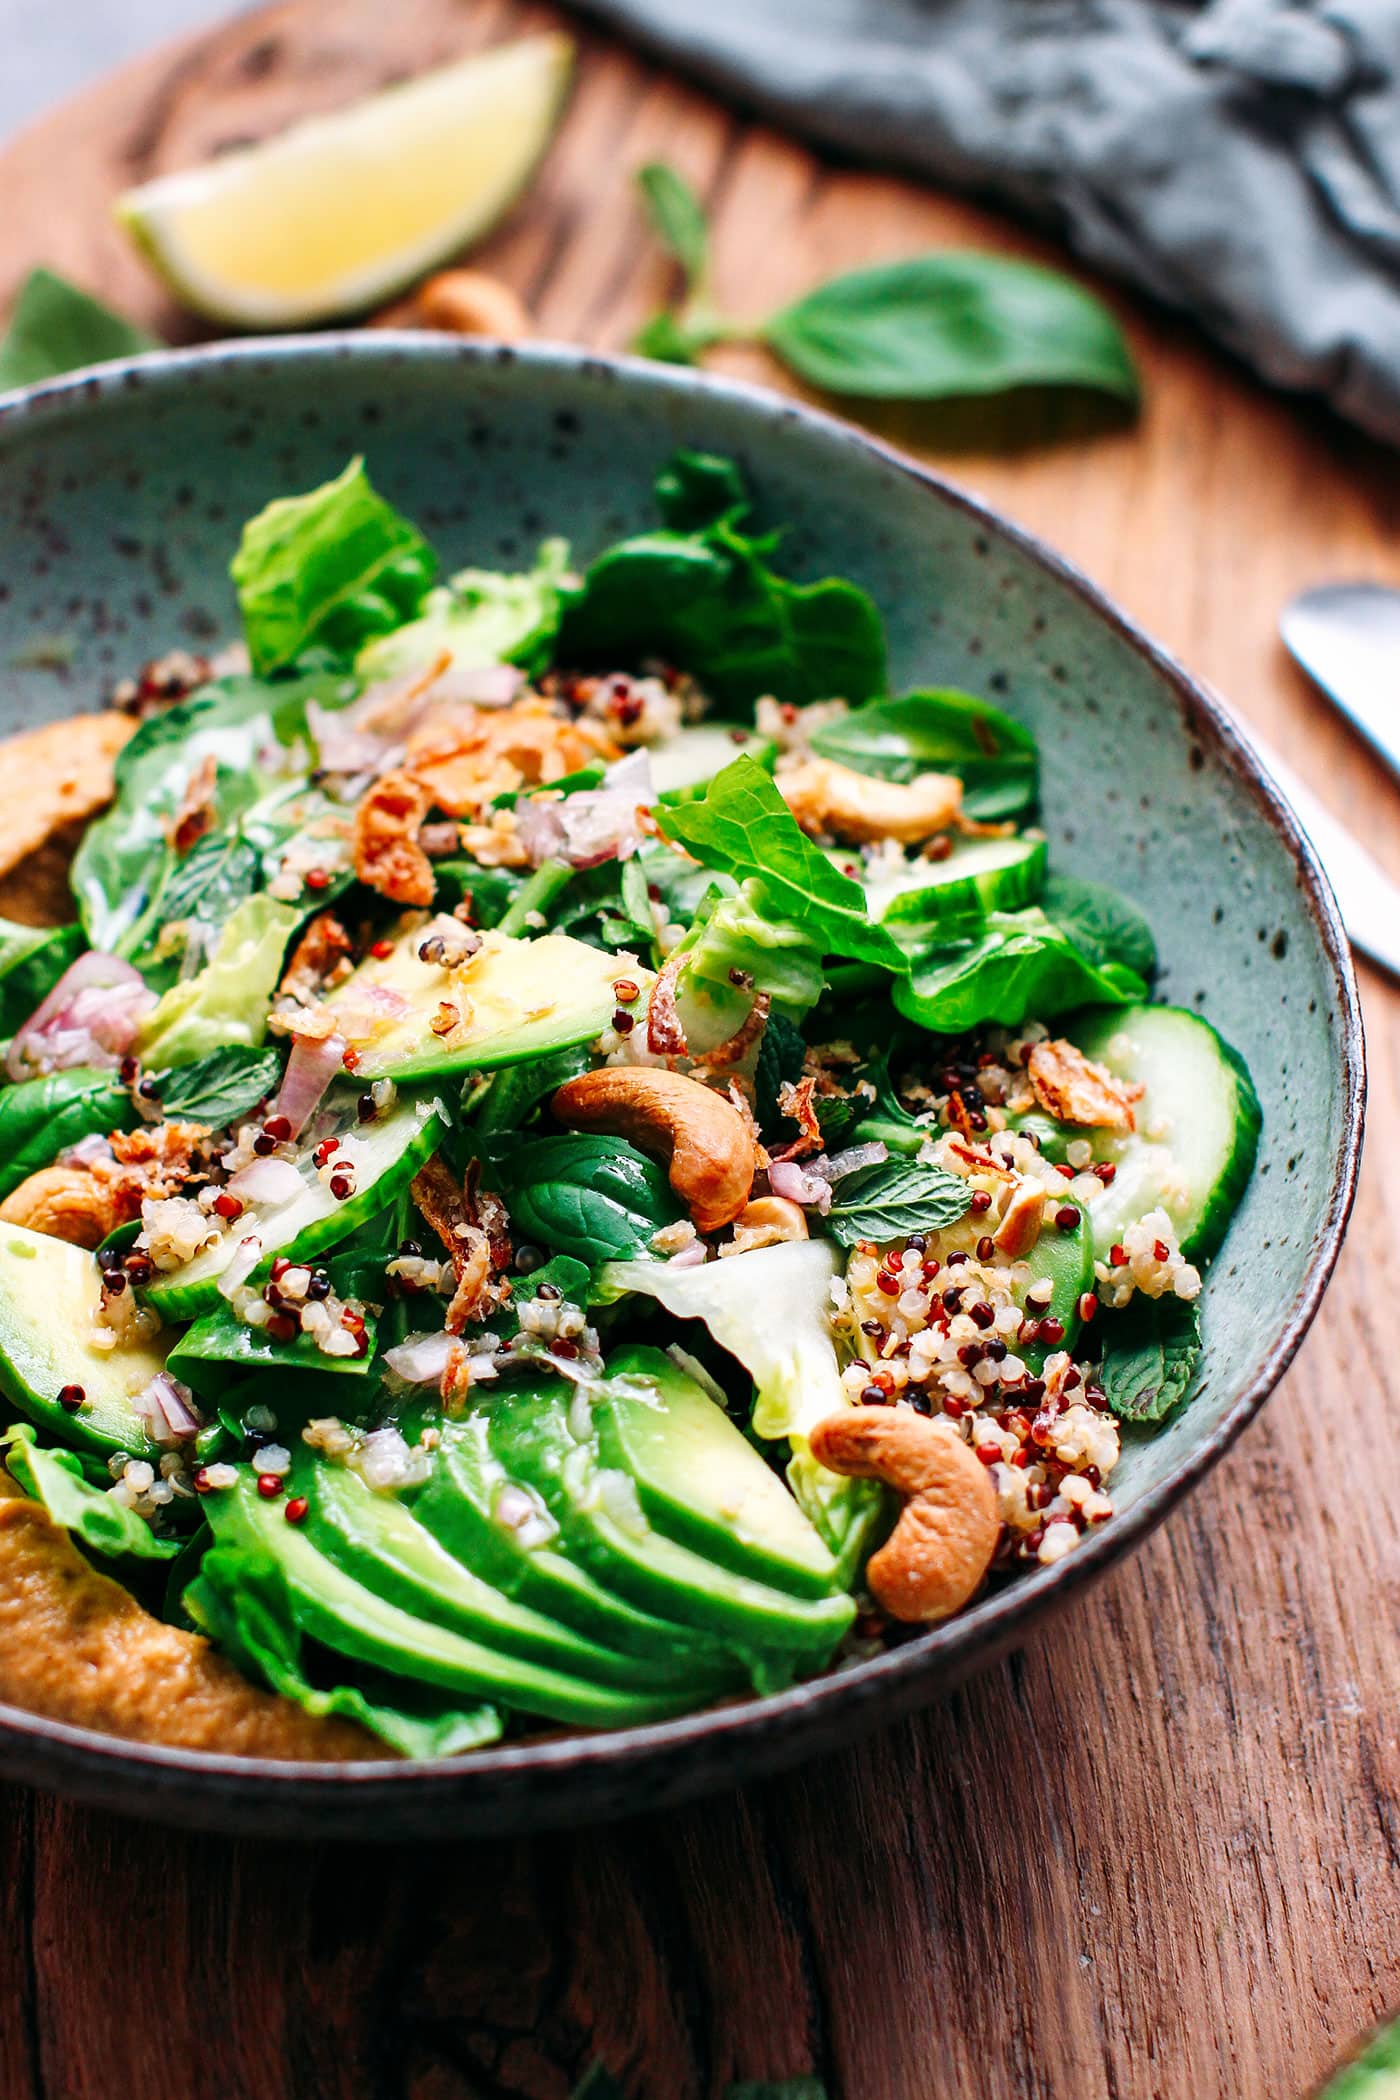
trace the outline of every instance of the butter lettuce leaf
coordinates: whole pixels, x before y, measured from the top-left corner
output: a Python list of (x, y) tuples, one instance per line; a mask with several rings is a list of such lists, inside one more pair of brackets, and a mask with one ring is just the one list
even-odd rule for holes
[(246, 900), (232, 914), (208, 963), (194, 976), (170, 987), (142, 1024), (138, 1044), (143, 1062), (153, 1069), (188, 1064), (231, 1046), (256, 1048), (263, 1043), (271, 1001), (280, 978), (285, 950), (304, 913), (261, 893)]
[(15, 1425), (0, 1438), (0, 1449), (9, 1472), (31, 1498), (41, 1503), (52, 1519), (87, 1549), (109, 1559), (126, 1557), (156, 1560), (172, 1559), (181, 1549), (181, 1539), (158, 1537), (142, 1516), (118, 1503), (105, 1489), (88, 1482), (76, 1454), (41, 1447), (29, 1425)]
[(358, 675), (367, 682), (415, 672), (446, 651), (457, 669), (471, 669), (509, 662), (535, 676), (550, 664), (565, 603), (574, 586), (569, 573), (569, 545), (564, 539), (545, 540), (532, 571), (507, 573), (468, 568), (427, 593), (419, 618), (365, 644), (355, 661)]

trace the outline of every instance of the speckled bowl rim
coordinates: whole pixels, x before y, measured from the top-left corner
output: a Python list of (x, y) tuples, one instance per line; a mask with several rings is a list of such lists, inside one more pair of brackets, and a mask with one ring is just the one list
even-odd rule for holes
[[(222, 371), (289, 361), (401, 365), (405, 359), (475, 368), (520, 364), (538, 373), (544, 389), (558, 373), (615, 387), (714, 397), (763, 424), (794, 425), (839, 454), (876, 459), (1040, 566), (1151, 667), (1173, 692), (1188, 732), (1220, 754), (1295, 861), (1305, 904), (1334, 982), (1341, 1027), (1338, 1085), (1342, 1114), (1328, 1203), (1302, 1283), (1270, 1347), (1227, 1416), (1174, 1470), (1057, 1566), (1034, 1571), (951, 1621), (885, 1654), (778, 1694), (715, 1706), (677, 1719), (604, 1733), (551, 1736), (447, 1759), (333, 1764), (250, 1759), (141, 1744), (49, 1720), (0, 1703), (0, 1765), (19, 1777), (156, 1817), (231, 1828), (270, 1813), (269, 1831), (394, 1836), (452, 1828), (506, 1830), (588, 1821), (723, 1786), (800, 1760), (809, 1736), (819, 1751), (931, 1698), (1024, 1637), (1033, 1622), (1062, 1605), (1135, 1549), (1232, 1446), (1288, 1369), (1315, 1315), (1337, 1260), (1355, 1194), (1364, 1119), (1365, 1055), (1360, 999), (1350, 951), (1331, 887), (1297, 819), (1214, 693), (1149, 637), (1068, 560), (964, 490), (837, 417), (757, 387), (693, 371), (551, 344), (503, 345), (393, 331), (247, 340), (150, 353), (0, 396), (0, 438), (23, 426), (140, 387), (178, 389)], [(538, 1816), (518, 1782), (541, 1781)]]

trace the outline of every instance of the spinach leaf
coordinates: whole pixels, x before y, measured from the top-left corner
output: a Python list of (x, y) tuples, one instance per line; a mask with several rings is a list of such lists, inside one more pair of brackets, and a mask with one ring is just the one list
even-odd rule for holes
[(995, 821), (1016, 816), (1035, 803), (1038, 787), (1038, 761), (1035, 740), (1022, 724), (978, 697), (953, 689), (917, 690), (899, 698), (878, 698), (817, 730), (811, 746), (819, 754), (858, 771), (905, 783), (925, 771), (953, 773), (964, 782), (966, 812), (979, 821)]
[(291, 665), (315, 642), (343, 661), (371, 636), (391, 631), (416, 615), (438, 566), (435, 555), (414, 526), (374, 492), (358, 456), (333, 480), (301, 496), (277, 498), (246, 525), (231, 569), (254, 669), (263, 675)]
[(706, 865), (757, 883), (762, 901), (774, 917), (798, 922), (824, 951), (901, 970), (902, 955), (888, 931), (870, 922), (862, 887), (839, 872), (801, 830), (768, 772), (746, 753), (715, 775), (702, 797), (683, 804), (657, 807), (656, 817), (664, 833)]
[(740, 518), (748, 508), (746, 490), (736, 463), (724, 457), (683, 448), (677, 451), (656, 477), (655, 494), (664, 525), (673, 531), (694, 532), (726, 518)]
[(166, 830), (197, 767), (211, 756), (218, 766), (214, 805), (219, 826), (228, 827), (266, 795), (269, 780), (258, 764), (262, 752), (289, 744), (305, 733), (307, 702), (337, 705), (348, 695), (345, 679), (321, 674), (276, 683), (241, 675), (211, 683), (187, 700), (143, 722), (117, 758), (115, 799), (110, 809), (87, 829), (72, 868), (72, 886), (91, 945), (109, 952), (129, 953), (146, 945), (169, 912), (161, 910), (161, 890), (182, 864), (167, 845)]
[(609, 1259), (624, 1259), (644, 1252), (657, 1231), (681, 1218), (682, 1211), (661, 1168), (624, 1141), (598, 1136), (544, 1137), (519, 1146), (512, 1141), (494, 1150), (494, 1173), (520, 1236), (594, 1267)]
[[(871, 1057), (857, 1077), (871, 1082), (875, 1088), (875, 1099), (864, 1110), (852, 1135), (853, 1143), (883, 1142), (892, 1153), (913, 1157), (934, 1134), (928, 1125), (920, 1122), (905, 1108), (898, 1098), (885, 1056), (877, 1053)], [(824, 1118), (821, 1126), (825, 1137), (826, 1127)]]
[(70, 1452), (47, 1449), (37, 1443), (32, 1427), (16, 1425), (0, 1437), (0, 1449), (9, 1472), (33, 1499), (42, 1504), (52, 1521), (71, 1533), (84, 1547), (108, 1559), (127, 1557), (156, 1560), (169, 1559), (180, 1551), (180, 1541), (175, 1538), (159, 1538), (141, 1516), (117, 1503), (105, 1489), (91, 1485), (84, 1476), (80, 1458)]
[(53, 1163), (58, 1154), (87, 1136), (134, 1128), (138, 1118), (128, 1090), (109, 1072), (75, 1067), (0, 1089), (0, 1200), (33, 1173)]
[(1109, 887), (1054, 873), (1047, 877), (1040, 902), (1045, 912), (1100, 968), (1116, 962), (1150, 981), (1157, 969), (1155, 937), (1147, 920), (1127, 899)]
[(496, 926), (521, 889), (523, 878), (515, 870), (487, 868), (470, 859), (445, 859), (433, 863), (437, 909), (451, 911), (463, 901), (469, 901), (472, 926), (489, 929)]
[[(792, 703), (840, 695), (858, 703), (880, 691), (885, 679), (885, 645), (880, 615), (863, 589), (836, 577), (804, 585), (778, 575), (769, 564), (772, 540), (751, 538), (741, 531), (732, 505), (693, 530), (660, 529), (622, 541), (599, 556), (587, 569), (579, 594), (565, 610), (557, 653), (562, 661), (619, 663), (659, 656), (690, 671), (724, 707), (742, 706), (767, 693)], [(661, 485), (675, 515), (679, 488), (694, 500), (698, 476), (678, 461)], [(713, 509), (715, 482), (711, 469), (703, 508)]]
[(1135, 403), (1140, 385), (1123, 333), (1103, 303), (1065, 275), (1000, 255), (955, 251), (930, 253), (854, 271), (830, 280), (769, 319), (761, 332), (766, 345), (806, 382), (838, 394), (877, 399), (932, 399), (993, 394), (1028, 385), (1079, 386)]
[(987, 1022), (1013, 1026), (1032, 1016), (1044, 1017), (1090, 1003), (1124, 1004), (1143, 998), (1148, 990), (1141, 977), (1118, 962), (1096, 965), (1037, 906), (1018, 913), (995, 913), (959, 937), (911, 945), (908, 976), (897, 979), (891, 992), (897, 1011), (935, 1033), (955, 1036)]
[(1140, 1422), (1158, 1422), (1183, 1400), (1189, 1390), (1201, 1352), (1201, 1325), (1197, 1303), (1170, 1296), (1154, 1300), (1136, 1294), (1127, 1307), (1104, 1318), (1101, 1382), (1109, 1409), (1121, 1419)]
[(783, 1084), (794, 1084), (801, 1078), (805, 1063), (806, 1045), (800, 1030), (782, 1015), (770, 1015), (761, 1040), (755, 1067), (755, 1112), (762, 1136), (777, 1138), (785, 1121), (778, 1106), (778, 1093)]
[(421, 670), (446, 650), (458, 670), (502, 663), (517, 664), (533, 677), (551, 662), (563, 608), (577, 586), (569, 572), (570, 550), (566, 540), (555, 538), (542, 543), (534, 569), (520, 575), (466, 568), (426, 595), (418, 618), (364, 644), (356, 659), (357, 674), (368, 682)]
[(937, 1230), (952, 1224), (967, 1213), (972, 1189), (966, 1181), (934, 1165), (905, 1160), (889, 1160), (857, 1171), (836, 1184), (833, 1203), (825, 1222), (840, 1244), (848, 1248), (863, 1239), (886, 1241), (911, 1232)]
[(278, 1051), (232, 1046), (218, 1049), (196, 1061), (155, 1075), (156, 1091), (164, 1114), (217, 1129), (227, 1128), (245, 1116), (278, 1087), (283, 1062)]
[(55, 929), (29, 927), (0, 920), (0, 1036), (9, 1037), (32, 1015), (87, 944), (82, 928), (76, 924)]
[(0, 393), (82, 368), (160, 347), (159, 340), (130, 323), (85, 292), (46, 268), (35, 268), (24, 281), (12, 311), (9, 327), (0, 346)]

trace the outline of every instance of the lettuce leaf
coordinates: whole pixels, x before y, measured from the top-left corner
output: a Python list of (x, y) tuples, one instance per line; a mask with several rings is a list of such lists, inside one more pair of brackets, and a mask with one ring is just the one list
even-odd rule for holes
[(417, 529), (374, 491), (358, 456), (333, 480), (303, 495), (276, 499), (246, 525), (231, 569), (254, 670), (264, 675), (291, 666), (315, 643), (337, 661), (348, 661), (369, 637), (393, 630), (417, 614), (438, 567), (436, 557)]
[(268, 1012), (281, 974), (284, 952), (304, 913), (261, 893), (246, 900), (230, 916), (210, 961), (195, 976), (172, 985), (141, 1025), (139, 1051), (146, 1066), (160, 1068), (191, 1063), (230, 1046), (258, 1047), (263, 1042)]
[(534, 569), (514, 574), (467, 568), (427, 594), (419, 618), (365, 644), (356, 660), (357, 675), (369, 682), (419, 670), (445, 650), (457, 669), (471, 669), (502, 663), (516, 664), (535, 676), (549, 665), (567, 597), (574, 587), (569, 576), (569, 544), (558, 537), (542, 543)]
[(1037, 906), (1015, 913), (990, 913), (983, 922), (970, 924), (955, 938), (928, 939), (928, 929), (915, 929), (909, 944), (908, 975), (895, 980), (891, 995), (899, 1013), (935, 1033), (954, 1036), (990, 1022), (1013, 1027), (1029, 1017), (1047, 1017), (1087, 1004), (1126, 1004), (1146, 998), (1148, 986), (1137, 972), (1114, 960), (1097, 963)]
[[(713, 898), (676, 951), (686, 957), (680, 987), (701, 981), (733, 1000), (737, 974), (748, 978), (754, 991), (768, 993), (777, 1011), (798, 1019), (819, 1000), (824, 986), (821, 948), (814, 943), (809, 927), (793, 918), (777, 918), (762, 908), (759, 884), (748, 880), (736, 895)], [(746, 993), (740, 1003), (740, 1017), (750, 1001)]]
[(55, 1523), (69, 1532), (84, 1548), (110, 1559), (126, 1557), (158, 1560), (171, 1559), (181, 1550), (181, 1539), (157, 1537), (143, 1517), (117, 1503), (107, 1491), (88, 1482), (76, 1454), (41, 1447), (29, 1425), (14, 1425), (0, 1439), (0, 1449), (9, 1472), (31, 1497), (41, 1503)]

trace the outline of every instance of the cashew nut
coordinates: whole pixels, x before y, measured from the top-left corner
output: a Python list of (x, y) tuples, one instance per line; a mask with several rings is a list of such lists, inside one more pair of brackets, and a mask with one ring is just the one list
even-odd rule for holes
[(416, 328), (456, 334), (516, 341), (533, 333), (532, 317), (514, 290), (499, 279), (479, 271), (453, 268), (428, 278), (408, 300), (397, 303), (376, 316), (377, 325)]
[(806, 1214), (802, 1207), (790, 1199), (769, 1195), (748, 1202), (735, 1221), (733, 1241), (720, 1249), (721, 1254), (737, 1254), (781, 1243), (809, 1238)]
[(1010, 1260), (1018, 1260), (1028, 1253), (1035, 1244), (1040, 1234), (1046, 1202), (1046, 1192), (1041, 1185), (1025, 1180), (1013, 1195), (993, 1236), (995, 1247)]
[(632, 1141), (667, 1164), (671, 1187), (688, 1209), (699, 1232), (712, 1233), (735, 1221), (748, 1202), (757, 1162), (754, 1140), (737, 1110), (721, 1094), (684, 1075), (660, 1068), (625, 1066), (594, 1070), (566, 1083), (553, 1097), (553, 1113), (565, 1127), (613, 1134)]
[(880, 1480), (907, 1499), (892, 1534), (867, 1563), (866, 1579), (874, 1600), (893, 1618), (908, 1623), (937, 1623), (966, 1605), (985, 1576), (1001, 1531), (996, 1498), (988, 1471), (957, 1434), (906, 1407), (851, 1407), (818, 1423), (809, 1439), (812, 1456), (822, 1465), (843, 1475)]
[(0, 1221), (61, 1239), (80, 1247), (95, 1249), (120, 1221), (122, 1213), (115, 1188), (82, 1167), (51, 1166), (33, 1173), (15, 1187), (0, 1205)]
[(907, 784), (880, 780), (820, 757), (808, 757), (776, 774), (776, 784), (803, 830), (853, 844), (889, 839), (904, 844), (919, 843), (957, 823), (961, 811), (962, 783), (956, 776), (924, 772)]

